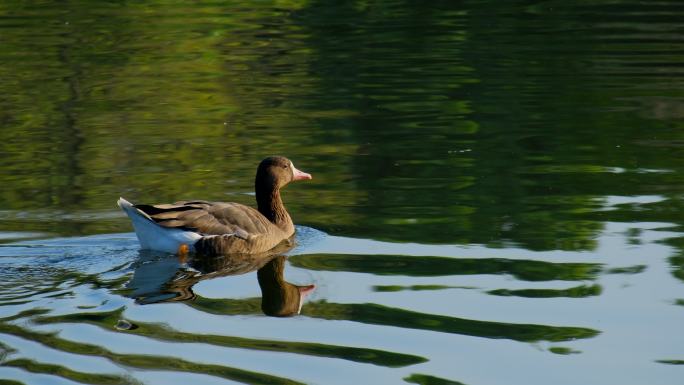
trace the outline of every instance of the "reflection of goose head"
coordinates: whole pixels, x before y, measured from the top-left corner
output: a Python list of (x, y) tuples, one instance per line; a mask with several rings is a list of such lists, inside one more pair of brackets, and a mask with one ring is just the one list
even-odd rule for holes
[(262, 293), (261, 309), (268, 316), (283, 317), (292, 316), (300, 313), (304, 298), (316, 289), (314, 285), (302, 286), (298, 286), (285, 281), (284, 274), (285, 256), (278, 256), (271, 260), (257, 271), (258, 280)]

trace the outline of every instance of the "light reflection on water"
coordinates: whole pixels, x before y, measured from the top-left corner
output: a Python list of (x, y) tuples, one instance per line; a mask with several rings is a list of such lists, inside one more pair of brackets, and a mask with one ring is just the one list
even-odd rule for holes
[[(303, 315), (285, 320), (260, 316), (259, 303), (260, 293), (255, 274), (215, 277), (193, 287), (195, 301), (136, 306), (130, 285), (147, 253), (139, 254), (133, 233), (5, 244), (0, 250), (5, 265), (3, 285), (18, 298), (4, 298), (0, 314), (6, 318), (31, 309), (46, 309), (46, 313), (3, 322), (30, 331), (28, 336), (9, 326), (2, 327), (3, 343), (17, 351), (6, 357), (13, 366), (22, 357), (84, 373), (109, 373), (136, 378), (145, 364), (126, 365), (128, 355), (142, 354), (191, 361), (189, 372), (202, 373), (217, 366), (239, 368), (237, 375), (224, 367), (218, 376), (240, 380), (244, 370), (305, 382), (343, 383), (372, 377), (381, 382), (397, 381), (414, 373), (440, 373), (444, 377), (463, 377), (494, 381), (472, 365), (454, 366), (453, 359), (460, 356), (476, 362), (489, 360), (494, 350), (503, 356), (516, 357), (516, 366), (503, 365), (512, 377), (522, 381), (540, 361), (554, 370), (589, 369), (602, 354), (612, 353), (614, 359), (633, 363), (636, 368), (659, 357), (676, 357), (680, 346), (676, 341), (679, 308), (668, 303), (680, 284), (673, 279), (664, 258), (654, 262), (654, 256), (670, 255), (671, 249), (660, 242), (674, 234), (656, 229), (667, 227), (665, 223), (608, 224), (596, 250), (589, 252), (537, 252), (512, 248), (498, 250), (474, 245), (466, 247), (393, 243), (329, 236), (314, 229), (299, 227), (299, 246), (290, 252), (286, 279), (302, 284), (314, 282), (318, 288), (303, 306)], [(582, 284), (600, 286), (600, 293), (576, 298), (559, 295), (532, 297), (492, 295), (491, 290), (562, 289)], [(59, 331), (57, 341), (65, 340), (86, 346), (96, 341), (115, 364), (81, 349), (48, 342), (36, 346), (36, 332)], [(628, 248), (627, 230), (640, 227), (640, 248)], [(422, 286), (424, 290), (377, 291), (377, 286)], [(173, 270), (184, 268), (177, 256), (159, 256)], [(113, 328), (120, 317), (141, 328), (127, 331)], [(673, 365), (653, 364), (649, 369), (666, 375)], [(342, 380), (328, 378), (330, 371), (349, 371)], [(14, 369), (0, 368), (1, 375), (21, 379)], [(585, 379), (595, 378), (603, 369), (596, 368)], [(42, 284), (21, 289), (27, 280)], [(379, 257), (384, 270), (374, 271)], [(27, 248), (33, 255), (16, 255)], [(92, 318), (86, 314), (102, 314), (105, 318)], [(621, 346), (621, 354), (614, 353), (614, 346)], [(27, 303), (11, 304), (19, 298)], [(617, 255), (608, 260), (601, 255)], [(310, 365), (316, 370), (302, 370)]]

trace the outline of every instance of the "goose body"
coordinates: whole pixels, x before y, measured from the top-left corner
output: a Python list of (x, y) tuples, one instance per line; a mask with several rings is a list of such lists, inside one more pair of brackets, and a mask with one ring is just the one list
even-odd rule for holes
[(232, 202), (214, 202), (199, 200), (181, 201), (171, 204), (141, 204), (135, 205), (122, 198), (117, 203), (130, 218), (142, 248), (176, 253), (182, 245), (186, 245), (192, 250), (205, 254), (253, 254), (267, 252), (294, 235), (294, 225), (280, 198), (280, 189), (293, 180), (311, 179), (311, 175), (297, 170), (289, 159), (282, 157), (269, 157), (262, 161), (257, 170), (255, 185), (258, 209)]

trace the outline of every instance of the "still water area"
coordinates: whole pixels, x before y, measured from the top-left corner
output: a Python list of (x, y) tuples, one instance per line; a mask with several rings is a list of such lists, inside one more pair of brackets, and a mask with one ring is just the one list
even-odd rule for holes
[[(681, 383), (684, 371), (684, 9), (679, 1), (434, 1), (193, 1), (7, 1), (0, 3), (0, 384), (380, 384), (467, 385), (528, 384), (672, 385)], [(314, 180), (292, 183), (281, 194), (297, 227), (296, 244), (272, 259), (186, 256), (141, 250), (129, 220), (115, 204), (120, 195), (135, 203), (165, 203), (188, 199), (237, 202), (254, 206), (254, 174), (260, 159), (273, 154), (285, 155)], [(302, 304), (280, 294), (292, 284), (317, 286)], [(285, 310), (290, 317), (270, 317), (264, 307)]]

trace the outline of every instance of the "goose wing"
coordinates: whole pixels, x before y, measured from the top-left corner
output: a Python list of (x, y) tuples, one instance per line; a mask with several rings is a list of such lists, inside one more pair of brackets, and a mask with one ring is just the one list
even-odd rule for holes
[(244, 239), (248, 239), (271, 232), (276, 227), (256, 209), (237, 203), (213, 202), (196, 200), (194, 201), (181, 201), (171, 204), (145, 205), (135, 205), (136, 208), (144, 213), (152, 220), (163, 227), (183, 229), (197, 232), (204, 235), (217, 235), (232, 234)]

